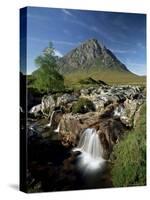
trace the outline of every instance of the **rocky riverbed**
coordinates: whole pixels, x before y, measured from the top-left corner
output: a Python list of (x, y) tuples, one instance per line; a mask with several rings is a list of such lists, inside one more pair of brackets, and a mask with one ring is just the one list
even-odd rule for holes
[[(145, 92), (144, 87), (127, 85), (119, 86), (113, 86), (103, 85), (98, 87), (90, 87), (76, 92), (51, 94), (43, 96), (39, 104), (29, 108), (28, 115), (28, 122), (27, 126), (28, 130), (27, 134), (28, 142), (28, 175), (27, 179), (29, 192), (36, 191), (49, 191), (68, 190), (92, 188), (97, 188), (112, 187), (111, 178), (109, 172), (110, 164), (108, 164), (114, 145), (120, 141), (123, 135), (127, 133), (127, 130), (134, 128), (141, 107), (145, 100)], [(103, 150), (101, 157), (107, 162), (103, 170), (99, 170), (91, 174), (85, 174), (80, 170), (78, 168), (78, 159), (80, 152), (73, 152), (72, 150), (78, 146), (81, 137), (84, 131), (89, 128), (94, 129), (100, 140)], [(87, 104), (83, 103), (79, 105), (80, 99), (89, 100)], [(74, 108), (80, 108), (77, 110)]]

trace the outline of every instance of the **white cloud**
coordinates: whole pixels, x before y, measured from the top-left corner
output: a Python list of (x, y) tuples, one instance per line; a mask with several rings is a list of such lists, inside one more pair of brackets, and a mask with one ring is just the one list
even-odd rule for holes
[(69, 16), (73, 16), (73, 14), (69, 11), (65, 9), (62, 9), (62, 12), (67, 15)]
[(65, 41), (60, 40), (62, 41), (57, 40), (59, 41), (55, 40), (51, 40), (45, 39), (36, 38), (28, 37), (28, 41), (32, 41), (40, 43), (48, 44), (50, 41), (54, 44), (66, 45), (70, 46), (74, 46), (80, 44), (80, 43), (76, 42), (78, 43), (73, 42)]
[(61, 57), (63, 57), (63, 55), (60, 51), (56, 50), (54, 50), (56, 56)]
[(100, 28), (92, 24), (89, 26), (90, 25), (85, 23), (85, 22), (77, 20), (71, 19), (69, 19), (69, 20), (71, 23), (76, 24), (88, 30), (96, 33), (100, 35), (100, 36), (106, 40), (109, 40), (110, 42), (119, 44), (128, 46), (129, 44), (125, 42), (117, 40), (118, 39), (113, 39), (115, 38), (107, 33), (107, 32)]
[(131, 50), (117, 49), (111, 49), (111, 51), (115, 53), (124, 54), (129, 53), (136, 54), (136, 50)]

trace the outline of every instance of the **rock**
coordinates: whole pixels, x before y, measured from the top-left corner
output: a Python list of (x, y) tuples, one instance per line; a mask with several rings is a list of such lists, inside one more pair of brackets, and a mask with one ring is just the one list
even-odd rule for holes
[[(63, 145), (67, 147), (75, 147), (78, 143), (81, 135), (86, 128), (95, 128), (99, 136), (101, 141), (104, 148), (104, 157), (109, 157), (113, 147), (120, 139), (123, 133), (125, 128), (131, 128), (135, 126), (138, 114), (138, 110), (145, 100), (145, 96), (142, 89), (140, 87), (130, 86), (113, 86), (103, 85), (99, 87), (90, 87), (86, 89), (82, 89), (79, 94), (74, 93), (70, 94), (66, 93), (57, 97), (53, 95), (48, 95), (43, 97), (41, 103), (31, 109), (30, 112), (37, 116), (41, 112), (49, 114), (53, 112), (53, 116), (51, 125), (46, 134), (46, 137), (48, 132), (50, 128), (53, 136), (54, 131), (58, 141), (59, 139)], [(82, 100), (81, 105), (81, 109), (78, 109), (74, 106), (80, 101), (78, 100)], [(88, 108), (87, 99), (91, 103)], [(59, 129), (59, 131), (55, 131)], [(93, 107), (90, 106), (93, 105)]]
[[(27, 108), (28, 111), (31, 110), (32, 107), (37, 105), (41, 103), (42, 95), (43, 94), (40, 94), (37, 90), (32, 88), (28, 88), (27, 97), (28, 102), (27, 107), (28, 108), (23, 107), (26, 106), (22, 104), (23, 111), (24, 110), (26, 110)], [(24, 87), (26, 84), (27, 83), (24, 83)], [(22, 95), (24, 95), (23, 93)]]
[(93, 124), (97, 122), (98, 122), (99, 118), (99, 113), (95, 112), (88, 112), (90, 113), (82, 114), (75, 114), (73, 115), (72, 113), (64, 114), (60, 122), (60, 131), (59, 135), (63, 145), (65, 146), (69, 146), (73, 147), (76, 146), (79, 140), (80, 135), (85, 128), (87, 128)]
[(116, 105), (115, 104), (111, 104), (107, 106), (105, 110), (101, 113), (100, 118), (109, 118), (107, 117), (111, 118), (113, 117), (113, 116)]
[[(99, 136), (104, 149), (104, 153), (103, 158), (108, 158), (111, 152), (114, 145), (115, 144), (119, 141), (124, 131), (124, 127), (120, 120), (118, 120), (108, 117), (105, 113), (105, 118), (102, 114), (102, 116), (97, 112), (93, 112), (84, 114), (77, 115), (79, 114), (73, 115), (69, 113), (64, 115), (61, 120), (60, 122), (61, 126), (60, 133), (59, 132), (60, 139), (63, 145), (69, 147), (73, 147), (77, 146), (78, 143), (81, 136), (83, 132), (86, 128), (94, 128), (96, 129)], [(113, 105), (109, 110), (113, 109)]]
[(100, 139), (104, 149), (104, 155), (105, 159), (106, 157), (108, 158), (112, 150), (114, 144), (116, 144), (120, 139), (123, 134), (124, 130), (124, 126), (122, 124), (120, 120), (118, 120), (111, 118), (114, 109), (114, 105), (110, 105), (102, 116), (101, 114), (100, 116), (99, 112), (92, 112), (84, 114), (79, 114), (73, 115), (70, 113), (64, 115), (60, 121), (61, 127), (59, 135), (60, 139), (61, 140), (63, 145), (69, 147), (74, 147), (78, 144), (80, 137), (85, 129), (88, 128), (95, 128), (97, 131), (100, 137)]
[(103, 70), (104, 68), (109, 70), (110, 69), (120, 70), (123, 72), (129, 72), (129, 71), (123, 63), (121, 63), (111, 51), (101, 44), (95, 39), (90, 39), (81, 44), (80, 46), (74, 49), (64, 56), (62, 58), (58, 59), (57, 63), (59, 67), (59, 72), (63, 74), (65, 73), (69, 73), (78, 70), (83, 71), (83, 70), (87, 72), (88, 69), (92, 69), (92, 67), (99, 67), (97, 68)]
[(94, 101), (93, 99), (93, 103), (97, 112), (101, 112), (100, 113), (104, 111), (105, 106), (105, 102), (102, 100), (95, 99)]
[(58, 106), (65, 105), (69, 103), (71, 103), (78, 100), (78, 96), (73, 94), (69, 94), (68, 93), (64, 94), (61, 96), (57, 98), (57, 102), (56, 105)]
[(34, 115), (36, 117), (40, 115), (41, 109), (42, 108), (41, 104), (37, 104), (39, 105), (34, 106), (30, 109), (29, 113)]
[(113, 116), (115, 119), (119, 118), (119, 120), (121, 116), (122, 117), (124, 115), (125, 111), (124, 105), (122, 104), (116, 104), (116, 105), (113, 112)]
[(134, 118), (135, 114), (139, 107), (143, 102), (143, 100), (140, 101), (135, 99), (133, 100), (129, 99), (126, 99), (125, 103), (124, 101), (124, 111), (121, 117), (120, 118), (120, 119), (122, 122), (123, 123), (127, 126), (129, 127), (133, 127)]
[(80, 90), (81, 96), (82, 97), (84, 97), (90, 94), (90, 90), (86, 88), (87, 89), (82, 89)]
[(103, 157), (107, 159), (109, 158), (110, 154), (112, 151), (114, 145), (119, 141), (122, 136), (124, 132), (124, 127), (121, 122), (120, 120), (116, 120), (111, 118), (101, 118), (99, 124), (99, 126), (97, 132), (98, 133), (100, 137), (100, 141), (101, 141), (103, 147), (104, 153)]
[(41, 111), (44, 113), (48, 114), (54, 110), (55, 106), (56, 106), (55, 101), (52, 95), (47, 95), (49, 96), (45, 96), (42, 98), (41, 107)]
[(34, 114), (34, 116), (38, 116), (43, 113), (44, 114), (48, 115), (47, 116), (53, 111), (55, 107), (55, 103), (54, 98), (50, 95), (46, 96), (44, 96), (41, 101), (41, 104), (39, 104), (35, 106), (32, 107), (29, 112), (30, 114)]

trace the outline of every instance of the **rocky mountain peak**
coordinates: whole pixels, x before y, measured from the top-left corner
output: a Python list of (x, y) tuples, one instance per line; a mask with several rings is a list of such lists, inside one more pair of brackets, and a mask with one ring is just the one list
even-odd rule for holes
[(90, 69), (93, 67), (114, 69), (123, 70), (128, 71), (128, 70), (124, 64), (122, 64), (112, 52), (104, 46), (98, 42), (98, 40), (94, 38), (92, 38), (80, 44), (80, 46), (72, 50), (63, 57), (59, 59), (58, 64), (60, 68), (60, 72), (63, 73), (69, 73), (78, 70), (85, 70)]
[(97, 48), (95, 49), (101, 48), (101, 46), (97, 39), (93, 38), (91, 39), (90, 39), (82, 43), (81, 46), (83, 47), (87, 46), (91, 48)]

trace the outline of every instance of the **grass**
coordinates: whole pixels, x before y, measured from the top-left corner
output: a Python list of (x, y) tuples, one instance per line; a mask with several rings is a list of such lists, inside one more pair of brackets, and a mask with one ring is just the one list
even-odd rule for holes
[(131, 186), (146, 185), (146, 105), (144, 104), (141, 109), (140, 112), (140, 116), (137, 122), (135, 129), (129, 132), (128, 133), (115, 147), (114, 149), (113, 156), (115, 158), (113, 161), (113, 165), (111, 173), (112, 175), (112, 180), (114, 187)]
[(95, 111), (95, 107), (93, 103), (93, 102), (88, 99), (84, 98), (79, 98), (79, 100), (75, 103), (74, 103), (72, 107), (72, 111), (74, 114), (78, 113), (82, 113), (83, 114), (90, 111)]
[(77, 88), (81, 87), (80, 81), (85, 79), (88, 77), (90, 77), (96, 80), (101, 80), (111, 85), (114, 84), (124, 84), (141, 85), (145, 85), (146, 83), (146, 77), (144, 76), (138, 76), (132, 73), (119, 71), (113, 70), (105, 70), (94, 68), (91, 69), (87, 70), (88, 71), (83, 70), (78, 71), (65, 75), (64, 79), (65, 85), (69, 86), (67, 85), (74, 87), (72, 88)]

